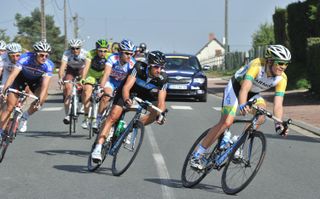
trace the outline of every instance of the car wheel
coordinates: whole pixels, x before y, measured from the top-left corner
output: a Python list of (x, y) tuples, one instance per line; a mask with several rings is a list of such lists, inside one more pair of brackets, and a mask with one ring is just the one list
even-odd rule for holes
[(206, 94), (202, 95), (198, 98), (200, 102), (207, 102), (207, 92)]

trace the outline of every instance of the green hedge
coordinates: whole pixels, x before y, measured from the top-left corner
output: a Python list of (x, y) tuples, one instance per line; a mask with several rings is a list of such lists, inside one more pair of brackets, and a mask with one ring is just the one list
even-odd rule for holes
[(320, 37), (315, 37), (317, 38), (308, 38), (307, 59), (307, 69), (308, 79), (310, 80), (311, 84), (311, 90), (315, 92), (320, 93), (320, 58), (319, 60), (320, 52)]

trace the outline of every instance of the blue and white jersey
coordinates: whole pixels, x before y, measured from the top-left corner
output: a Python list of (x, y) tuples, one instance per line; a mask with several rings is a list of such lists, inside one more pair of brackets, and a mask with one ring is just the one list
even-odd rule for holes
[(31, 80), (40, 78), (44, 76), (52, 76), (54, 67), (54, 63), (51, 60), (47, 59), (44, 64), (37, 64), (36, 59), (36, 54), (33, 52), (29, 52), (22, 54), (20, 58), (16, 64), (16, 67), (18, 67), (26, 78)]
[(135, 60), (132, 56), (130, 60), (130, 61), (126, 63), (123, 65), (120, 64), (120, 54), (118, 53), (114, 53), (109, 56), (109, 57), (106, 64), (107, 64), (107, 67), (112, 67), (111, 73), (109, 77), (109, 82), (111, 82), (115, 87), (119, 87), (119, 86), (128, 75), (131, 71), (136, 61)]

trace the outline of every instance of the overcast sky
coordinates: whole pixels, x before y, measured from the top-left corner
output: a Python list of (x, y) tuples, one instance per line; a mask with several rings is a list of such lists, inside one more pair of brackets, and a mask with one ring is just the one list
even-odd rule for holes
[[(157, 49), (166, 52), (170, 52), (174, 51), (178, 52), (196, 54), (208, 41), (208, 36), (210, 32), (214, 33), (219, 41), (222, 42), (224, 35), (224, 16), (225, 0), (160, 0), (156, 1), (152, 0), (122, 0), (118, 1), (98, 0), (68, 0), (67, 10), (68, 22), (68, 39), (73, 38), (73, 26), (72, 17), (77, 13), (79, 16), (79, 36), (85, 40), (85, 47), (89, 49), (94, 47), (95, 41), (100, 38), (111, 38), (116, 41), (126, 38), (131, 39), (136, 45), (144, 41), (151, 50)], [(229, 16), (229, 43), (231, 50), (247, 50), (251, 48), (252, 37), (253, 33), (257, 31), (260, 25), (266, 22), (271, 23), (273, 14), (276, 7), (284, 8), (289, 4), (298, 0), (228, 0)], [(30, 14), (36, 7), (40, 7), (40, 0), (0, 0), (2, 7), (0, 21), (0, 29), (7, 29), (6, 33), (13, 38), (17, 31), (14, 25), (14, 17), (16, 13), (20, 13), (24, 16), (30, 16)], [(64, 33), (63, 16), (63, 4), (64, 0), (45, 0), (45, 11), (47, 15), (54, 15), (55, 19), (56, 25), (60, 27), (61, 32)]]

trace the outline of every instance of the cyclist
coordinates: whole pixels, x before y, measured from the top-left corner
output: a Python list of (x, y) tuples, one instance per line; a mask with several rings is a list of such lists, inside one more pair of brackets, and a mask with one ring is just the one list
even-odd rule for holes
[(0, 59), (2, 55), (5, 54), (6, 50), (6, 42), (2, 40), (0, 40)]
[[(159, 51), (152, 51), (148, 56), (148, 63), (142, 62), (136, 62), (134, 68), (123, 86), (119, 88), (119, 92), (115, 95), (114, 104), (110, 114), (107, 118), (101, 131), (98, 141), (94, 150), (92, 153), (92, 157), (93, 161), (97, 162), (101, 161), (101, 151), (102, 145), (105, 141), (112, 126), (119, 118), (123, 110), (124, 105), (128, 106), (132, 106), (132, 102), (129, 97), (131, 93), (136, 93), (139, 98), (150, 101), (163, 111), (167, 108), (165, 102), (167, 91), (166, 93), (167, 83), (167, 76), (164, 70), (163, 71), (166, 62), (165, 57), (163, 53)], [(159, 114), (154, 110), (150, 108), (150, 114), (145, 115), (141, 118), (141, 122), (145, 125), (147, 125), (157, 120), (157, 123), (161, 125), (165, 122), (165, 117), (159, 117)]]
[(8, 43), (10, 44), (6, 45), (6, 51), (7, 53), (3, 55), (2, 60), (0, 60), (0, 66), (1, 70), (0, 73), (0, 77), (2, 74), (2, 81), (1, 79), (2, 84), (5, 84), (11, 71), (12, 71), (13, 67), (20, 57), (20, 56), (22, 52), (22, 48), (20, 44), (16, 43)]
[[(238, 105), (239, 103), (240, 114), (244, 115), (250, 111), (249, 107), (243, 105), (250, 99), (257, 99), (256, 105), (263, 108), (266, 108), (266, 104), (263, 98), (258, 94), (261, 92), (273, 87), (275, 87), (274, 106), (273, 111), (275, 116), (282, 119), (283, 113), (283, 101), (287, 83), (287, 77), (284, 71), (287, 67), (291, 59), (290, 51), (285, 47), (281, 45), (269, 45), (264, 58), (257, 58), (253, 60), (247, 65), (239, 69), (231, 79), (224, 91), (224, 95), (222, 107), (222, 112), (220, 120), (216, 125), (211, 128), (204, 140), (197, 148), (197, 150), (191, 160), (191, 166), (200, 170), (205, 168), (205, 163), (202, 157), (207, 148), (215, 142), (224, 131), (232, 125)], [(275, 126), (276, 132), (280, 133), (284, 128), (281, 123), (276, 123)], [(262, 116), (259, 123), (265, 119)], [(284, 134), (285, 136), (288, 132), (287, 130)]]
[(81, 72), (85, 66), (85, 62), (87, 54), (87, 51), (82, 48), (83, 43), (82, 40), (78, 39), (70, 39), (69, 44), (70, 48), (64, 52), (64, 53), (62, 57), (60, 69), (58, 74), (59, 76), (59, 83), (60, 85), (64, 84), (64, 97), (65, 118), (63, 120), (64, 124), (68, 124), (70, 123), (70, 119), (68, 114), (69, 110), (70, 99), (72, 88), (72, 84), (70, 83), (63, 84), (64, 79), (65, 80), (70, 80), (72, 81), (76, 76), (80, 76)]
[[(110, 54), (109, 44), (107, 40), (103, 39), (99, 39), (95, 44), (96, 44), (96, 48), (88, 52), (86, 60), (85, 63), (85, 67), (82, 71), (81, 77), (84, 78), (81, 80), (83, 84), (82, 101), (84, 105), (84, 117), (85, 117), (81, 125), (83, 129), (84, 128), (88, 128), (88, 115), (90, 104), (90, 98), (92, 94), (93, 88), (93, 84), (100, 81), (100, 80), (103, 75), (104, 70), (107, 64), (107, 60)], [(95, 121), (93, 124), (93, 128), (97, 128), (97, 125)], [(103, 102), (101, 102), (99, 106), (103, 106)]]
[(148, 53), (146, 44), (144, 43), (140, 43), (139, 47), (138, 47), (134, 56), (136, 60), (137, 61), (141, 61), (145, 62), (146, 61), (147, 53)]
[[(106, 93), (110, 95), (116, 90), (128, 75), (131, 71), (135, 63), (136, 63), (133, 57), (132, 57), (134, 53), (136, 48), (135, 45), (129, 40), (125, 39), (120, 42), (119, 47), (119, 53), (114, 53), (110, 55), (107, 61), (107, 67), (105, 67), (104, 73), (102, 78), (101, 79), (101, 87), (104, 88), (104, 93)], [(99, 109), (97, 117), (97, 125), (99, 124), (102, 116), (102, 114), (107, 105), (108, 105), (109, 97), (105, 96), (102, 98), (103, 104), (106, 106), (100, 106)]]
[(54, 65), (52, 61), (48, 59), (49, 54), (51, 51), (51, 45), (44, 41), (38, 41), (33, 46), (34, 52), (29, 52), (22, 54), (19, 60), (17, 61), (4, 86), (1, 95), (7, 99), (7, 106), (6, 108), (1, 116), (1, 123), (0, 134), (5, 128), (7, 123), (10, 115), (18, 99), (16, 95), (10, 92), (7, 97), (5, 96), (6, 92), (9, 87), (19, 90), (24, 90), (28, 86), (31, 91), (37, 96), (39, 97), (39, 100), (33, 102), (27, 111), (25, 111), (20, 119), (19, 126), (19, 131), (24, 133), (27, 129), (27, 121), (30, 115), (39, 110), (45, 101), (47, 97), (47, 93), (50, 80), (52, 76)]

